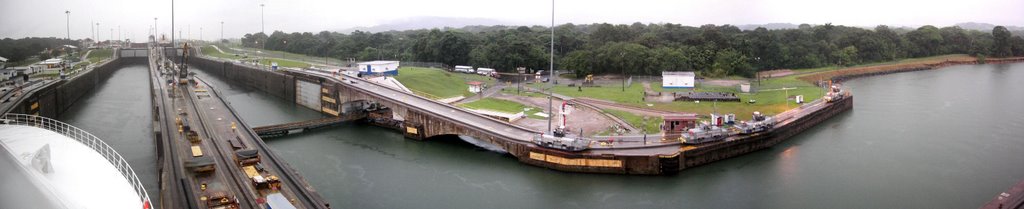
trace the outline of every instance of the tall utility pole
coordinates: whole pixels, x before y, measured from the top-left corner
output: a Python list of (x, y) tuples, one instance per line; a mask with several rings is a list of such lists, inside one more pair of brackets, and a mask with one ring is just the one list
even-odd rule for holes
[(554, 44), (554, 16), (555, 12), (554, 10), (555, 2), (556, 1), (552, 0), (551, 17), (551, 28), (550, 57), (549, 63), (550, 65), (549, 70), (549, 86), (548, 90), (549, 94), (549, 106), (548, 111), (549, 109), (548, 122), (548, 133), (553, 135), (552, 128), (552, 119), (555, 113), (553, 109), (553, 88), (550, 84), (553, 84), (554, 75), (553, 60), (554, 52), (553, 48)]
[(158, 18), (156, 17), (154, 17), (153, 34), (154, 32), (154, 40), (157, 44), (159, 47), (159, 34), (157, 30), (158, 27), (157, 22)]
[(70, 11), (68, 10), (66, 10), (66, 17), (67, 35), (67, 39), (70, 40), (70, 23), (69, 25)]
[(121, 32), (121, 27), (122, 26), (118, 25), (118, 37), (119, 43), (122, 39), (123, 41), (123, 38)]
[(171, 8), (172, 12), (171, 17), (172, 22), (171, 27), (171, 45), (173, 49), (176, 45), (175, 43), (174, 28), (175, 27), (174, 20), (174, 0), (172, 0), (171, 3), (172, 3)]
[(200, 32), (199, 36), (200, 34), (200, 39), (198, 40), (202, 41), (203, 39), (203, 29), (204, 28), (200, 27)]
[(224, 23), (223, 21), (219, 22), (221, 23), (221, 41), (225, 40), (224, 39)]
[(100, 33), (99, 35), (101, 29), (100, 27), (100, 23), (98, 22), (94, 24), (96, 25), (94, 32), (94, 37), (96, 40), (98, 46), (100, 41), (98, 38), (100, 37)]
[(264, 11), (265, 4), (260, 3), (261, 11), (261, 33), (267, 34), (265, 32), (265, 22), (264, 15), (265, 9)]

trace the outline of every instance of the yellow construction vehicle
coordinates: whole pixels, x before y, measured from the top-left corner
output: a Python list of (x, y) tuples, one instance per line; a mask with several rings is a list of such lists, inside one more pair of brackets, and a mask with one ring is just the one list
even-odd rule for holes
[(588, 74), (583, 82), (581, 86), (586, 87), (593, 87), (594, 85), (593, 74)]

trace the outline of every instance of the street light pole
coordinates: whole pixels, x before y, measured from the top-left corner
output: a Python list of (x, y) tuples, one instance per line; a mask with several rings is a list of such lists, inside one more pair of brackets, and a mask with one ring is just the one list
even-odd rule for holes
[(265, 9), (264, 11), (265, 4), (260, 3), (261, 11), (261, 33), (267, 34), (265, 32), (265, 22), (264, 15)]
[(158, 18), (154, 17), (154, 26), (153, 30), (154, 36), (154, 40), (159, 46), (159, 34), (157, 30), (158, 26), (157, 27), (157, 22)]
[(171, 47), (173, 48), (177, 45), (175, 44), (174, 27), (175, 27), (174, 20), (174, 0), (171, 0), (171, 12), (172, 10), (171, 18), (172, 22), (171, 27)]
[[(554, 28), (555, 2), (556, 1), (552, 0), (551, 5), (552, 5), (551, 10), (551, 21), (550, 42), (549, 79), (549, 84), (553, 84), (554, 74), (553, 60), (554, 52), (553, 48), (554, 44)], [(548, 111), (549, 109), (548, 122), (548, 133), (553, 135), (552, 128), (552, 118), (555, 114), (553, 108), (553, 86), (548, 87), (549, 95), (549, 106)]]
[[(625, 73), (625, 68), (621, 68), (622, 76), (622, 90), (624, 93), (625, 87), (626, 76)], [(621, 53), (620, 54), (620, 63), (624, 63), (624, 52), (623, 52)]]
[(66, 19), (67, 35), (67, 39), (70, 40), (70, 26), (69, 22), (70, 18), (70, 11), (68, 10), (64, 13), (66, 13)]
[(224, 33), (223, 35), (224, 31), (223, 33), (224, 29), (224, 23), (223, 21), (219, 22), (221, 23), (221, 41), (225, 40), (224, 39)]

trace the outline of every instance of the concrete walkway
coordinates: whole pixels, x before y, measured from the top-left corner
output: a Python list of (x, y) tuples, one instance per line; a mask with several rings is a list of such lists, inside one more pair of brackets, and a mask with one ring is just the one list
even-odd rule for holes
[[(602, 110), (598, 105), (587, 103), (583, 101), (579, 100), (575, 100), (577, 104), (585, 106), (599, 112), (603, 115), (614, 121), (621, 127), (627, 130), (632, 133), (640, 133), (639, 129), (626, 122), (620, 118), (613, 115)], [(575, 98), (555, 93), (550, 93), (556, 98), (566, 101), (574, 101)], [(531, 87), (524, 87), (526, 90), (530, 91), (539, 92), (543, 92)]]
[(227, 54), (227, 53), (220, 49), (218, 46), (214, 45), (209, 45), (211, 46), (221, 53)]
[(479, 100), (483, 98), (491, 97), (495, 94), (499, 92), (504, 88), (505, 84), (498, 82), (493, 86), (484, 90), (483, 92), (479, 93), (476, 95), (457, 101), (455, 104), (463, 104), (473, 102)]
[(80, 60), (87, 60), (88, 55), (94, 50), (89, 50), (81, 56)]

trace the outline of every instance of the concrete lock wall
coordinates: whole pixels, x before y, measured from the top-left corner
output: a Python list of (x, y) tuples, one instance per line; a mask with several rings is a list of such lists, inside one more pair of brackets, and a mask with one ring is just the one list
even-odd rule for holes
[(215, 60), (202, 57), (193, 57), (189, 59), (189, 64), (196, 67), (193, 69), (198, 69), (238, 85), (262, 91), (279, 98), (287, 101), (296, 102), (296, 82), (293, 76), (287, 75), (282, 73), (259, 69), (255, 67), (232, 62)]
[(148, 57), (149, 53), (149, 49), (121, 49), (119, 55), (121, 57), (127, 58), (130, 57)]
[[(73, 77), (63, 80), (59, 80), (51, 84), (27, 93), (23, 100), (22, 100), (12, 108), (11, 113), (34, 114), (51, 118), (58, 118), (69, 108), (91, 91), (108, 79), (115, 71), (120, 69), (129, 64), (146, 63), (149, 57), (124, 57), (118, 56), (112, 60), (96, 67), (91, 70), (79, 74)], [(120, 50), (114, 54), (121, 55)], [(137, 53), (131, 52), (132, 56)]]

